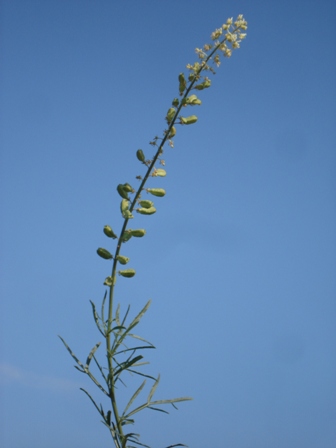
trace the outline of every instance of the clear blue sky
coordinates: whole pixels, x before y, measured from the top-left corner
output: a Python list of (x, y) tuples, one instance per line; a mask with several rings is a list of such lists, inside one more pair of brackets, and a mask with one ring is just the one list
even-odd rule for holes
[[(167, 415), (146, 411), (133, 429), (142, 433), (141, 441), (157, 448), (182, 441), (192, 448), (334, 448), (336, 444), (336, 124), (336, 27), (336, 3), (332, 1), (295, 1), (103, 0), (2, 0), (1, 5), (1, 365), (1, 447), (6, 448), (89, 448), (113, 445), (94, 407), (79, 389), (83, 385), (101, 401), (98, 391), (73, 366), (73, 362), (57, 337), (60, 333), (82, 359), (101, 338), (93, 322), (89, 300), (99, 303), (104, 293), (103, 279), (109, 274), (110, 265), (95, 254), (97, 247), (109, 245), (101, 229), (108, 223), (118, 232), (122, 223), (116, 184), (128, 182), (136, 186), (141, 167), (134, 154), (139, 147), (150, 155), (149, 141), (165, 127), (164, 116), (178, 90), (177, 75), (196, 59), (194, 49), (208, 42), (211, 32), (232, 16), (243, 13), (249, 23), (248, 36), (230, 60), (224, 60), (208, 90), (199, 95), (203, 102), (195, 125), (178, 129), (174, 149), (165, 149), (167, 178), (153, 180), (150, 185), (167, 189), (167, 197), (156, 201), (158, 212), (151, 217), (136, 216), (131, 226), (147, 228), (146, 238), (128, 242), (127, 254), (138, 274), (131, 280), (118, 278), (117, 299), (135, 313), (152, 297), (153, 303), (137, 332), (157, 345), (148, 371), (162, 376), (156, 399), (188, 395), (195, 398)], [(133, 389), (120, 389), (121, 397), (131, 393)]]

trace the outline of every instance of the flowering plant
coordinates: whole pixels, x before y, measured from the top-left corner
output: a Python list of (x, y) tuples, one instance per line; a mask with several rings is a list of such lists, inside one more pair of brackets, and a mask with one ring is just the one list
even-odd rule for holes
[[(202, 102), (196, 94), (210, 87), (211, 79), (203, 73), (215, 74), (214, 66), (219, 67), (222, 56), (230, 58), (234, 49), (240, 48), (240, 43), (246, 36), (247, 23), (241, 14), (234, 22), (232, 18), (211, 34), (212, 43), (196, 49), (199, 61), (187, 65), (188, 75), (180, 73), (178, 77), (178, 97), (174, 98), (165, 118), (167, 125), (161, 137), (155, 136), (150, 144), (155, 151), (154, 155), (147, 158), (141, 148), (136, 151), (136, 156), (144, 170), (144, 174), (136, 176), (141, 184), (135, 189), (128, 183), (117, 185), (117, 191), (121, 198), (120, 209), (124, 221), (120, 233), (116, 234), (110, 225), (105, 225), (103, 232), (111, 240), (117, 240), (113, 255), (108, 249), (98, 248), (97, 253), (102, 259), (113, 261), (110, 275), (106, 277), (104, 284), (106, 288), (99, 315), (95, 304), (91, 301), (93, 317), (99, 332), (105, 340), (107, 367), (103, 366), (96, 355), (100, 342), (95, 345), (84, 363), (79, 360), (64, 340), (60, 338), (76, 363), (75, 367), (81, 372), (87, 375), (108, 399), (111, 408), (105, 411), (86, 390), (81, 389), (90, 399), (100, 415), (103, 423), (109, 430), (116, 448), (132, 448), (133, 444), (149, 447), (139, 442), (139, 434), (124, 431), (128, 424), (134, 424), (134, 415), (145, 409), (167, 412), (160, 407), (171, 403), (175, 408), (175, 403), (190, 400), (190, 397), (184, 397), (160, 400), (152, 400), (161, 376), (156, 378), (142, 372), (139, 368), (145, 364), (142, 353), (147, 349), (155, 348), (152, 344), (132, 332), (150, 306), (150, 300), (130, 323), (126, 323), (130, 308), (129, 306), (124, 316), (120, 317), (120, 305), (115, 306), (114, 297), (117, 275), (126, 278), (132, 278), (136, 273), (135, 269), (125, 267), (130, 259), (121, 253), (123, 246), (133, 238), (143, 238), (146, 233), (145, 229), (134, 229), (128, 228), (129, 221), (134, 218), (134, 212), (148, 216), (156, 213), (156, 207), (153, 201), (142, 198), (144, 190), (155, 199), (165, 197), (166, 191), (161, 188), (145, 187), (150, 177), (166, 177), (165, 162), (162, 158), (166, 142), (173, 148), (178, 125), (191, 125), (198, 121), (195, 114), (185, 116), (184, 112), (187, 107), (200, 106)], [(126, 371), (145, 378), (130, 398), (122, 412), (118, 406), (116, 385), (122, 381), (121, 377)], [(140, 405), (134, 406), (135, 401), (145, 386), (147, 379), (153, 382), (146, 400)], [(97, 367), (100, 377), (100, 381), (91, 369), (92, 360)], [(167, 448), (185, 445), (178, 443)], [(126, 341), (132, 341), (131, 345), (126, 345)]]

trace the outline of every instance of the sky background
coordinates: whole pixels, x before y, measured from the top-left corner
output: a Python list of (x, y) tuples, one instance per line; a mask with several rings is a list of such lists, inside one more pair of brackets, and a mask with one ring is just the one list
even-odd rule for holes
[[(195, 400), (180, 405), (168, 415), (145, 410), (132, 430), (141, 432), (141, 442), (160, 448), (183, 441), (191, 448), (332, 448), (336, 446), (336, 145), (336, 27), (336, 5), (335, 1), (161, 0), (2, 0), (1, 5), (1, 284), (0, 445), (5, 448), (86, 448), (113, 446), (108, 431), (100, 422), (100, 416), (78, 387), (85, 387), (101, 402), (99, 390), (77, 371), (57, 335), (63, 337), (81, 360), (101, 338), (93, 322), (89, 299), (99, 306), (105, 290), (102, 282), (110, 272), (110, 263), (96, 256), (97, 247), (115, 248), (101, 231), (107, 223), (118, 233), (122, 224), (116, 185), (127, 182), (137, 186), (136, 176), (144, 172), (134, 153), (141, 147), (148, 158), (152, 153), (149, 141), (164, 131), (166, 113), (178, 91), (178, 74), (197, 59), (193, 50), (210, 41), (210, 34), (228, 18), (243, 13), (249, 25), (247, 37), (231, 59), (224, 60), (209, 88), (199, 94), (203, 106), (186, 110), (199, 116), (197, 124), (178, 128), (174, 148), (165, 149), (167, 177), (150, 180), (150, 186), (167, 189), (165, 198), (155, 200), (158, 212), (150, 217), (136, 215), (131, 228), (146, 228), (146, 238), (130, 240), (122, 251), (138, 274), (132, 279), (117, 278), (116, 296), (124, 311), (129, 303), (134, 316), (151, 297), (154, 302), (136, 331), (158, 347), (146, 356), (152, 362), (146, 371), (162, 377), (156, 399), (191, 395)], [(133, 379), (128, 388), (119, 387), (121, 401), (133, 394)]]

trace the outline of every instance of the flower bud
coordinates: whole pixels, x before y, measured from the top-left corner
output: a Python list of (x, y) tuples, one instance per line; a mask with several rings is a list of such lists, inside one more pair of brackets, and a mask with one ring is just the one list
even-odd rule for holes
[(132, 235), (129, 230), (125, 230), (123, 234), (121, 240), (123, 241), (121, 242), (125, 242), (129, 241), (132, 236)]
[(187, 98), (187, 104), (192, 105), (201, 105), (202, 101), (198, 99), (196, 95), (192, 95)]
[(203, 81), (203, 83), (196, 85), (194, 88), (198, 90), (202, 90), (206, 88), (209, 88), (211, 85), (211, 80), (207, 78)]
[(148, 188), (146, 191), (155, 196), (159, 197), (163, 197), (166, 193), (164, 189), (160, 188)]
[(148, 208), (140, 208), (136, 209), (137, 212), (144, 215), (150, 215), (155, 213), (156, 212), (156, 208), (155, 207), (152, 207)]
[(173, 106), (177, 107), (179, 104), (179, 99), (178, 98), (174, 98), (173, 102), (172, 103)]
[(129, 206), (129, 200), (127, 199), (123, 199), (120, 206), (122, 215), (125, 219), (129, 219), (133, 218), (133, 216), (129, 210), (128, 208)]
[(111, 253), (107, 250), (103, 248), (98, 248), (97, 250), (97, 254), (101, 257), (105, 259), (111, 259), (113, 258)]
[(135, 237), (142, 237), (146, 234), (146, 230), (144, 229), (136, 229), (134, 230), (130, 230), (131, 235)]
[(107, 236), (114, 239), (117, 238), (117, 234), (116, 236), (115, 234), (110, 226), (106, 225), (105, 225), (103, 230), (106, 236)]
[(159, 176), (161, 177), (165, 177), (166, 175), (166, 171), (163, 169), (155, 169), (153, 172), (152, 176), (155, 177)]
[(129, 262), (129, 258), (121, 255), (119, 255), (116, 257), (119, 262), (123, 265), (127, 264)]
[(197, 120), (197, 116), (193, 115), (192, 116), (186, 117), (180, 117), (181, 123), (181, 124), (185, 124), (187, 125), (195, 123)]
[(122, 185), (124, 186), (123, 187), (124, 191), (128, 193), (129, 192), (134, 192), (134, 190), (131, 186), (130, 184), (126, 183)]
[(129, 199), (128, 196), (128, 194), (126, 190), (125, 192), (124, 185), (120, 184), (117, 186), (117, 190), (120, 196), (125, 199)]
[(140, 206), (145, 208), (149, 208), (153, 206), (155, 204), (152, 201), (148, 200), (142, 200), (140, 201), (139, 202)]
[(144, 162), (145, 160), (145, 156), (142, 150), (140, 149), (138, 149), (136, 153), (136, 155), (139, 161)]
[(171, 123), (176, 112), (175, 108), (170, 108), (167, 113), (166, 118), (168, 124)]
[(176, 128), (173, 126), (170, 131), (170, 134), (169, 132), (168, 138), (173, 138), (176, 134)]
[(115, 285), (116, 281), (116, 277), (115, 275), (114, 280), (112, 276), (110, 276), (106, 278), (104, 282), (104, 285), (109, 286), (109, 287), (113, 285)]
[(181, 96), (186, 88), (186, 81), (184, 75), (184, 73), (180, 73), (178, 78), (179, 82), (179, 92)]
[(118, 271), (119, 275), (123, 275), (121, 276), (126, 277), (130, 278), (134, 276), (136, 272), (135, 271), (134, 269), (126, 269), (128, 270), (124, 270)]

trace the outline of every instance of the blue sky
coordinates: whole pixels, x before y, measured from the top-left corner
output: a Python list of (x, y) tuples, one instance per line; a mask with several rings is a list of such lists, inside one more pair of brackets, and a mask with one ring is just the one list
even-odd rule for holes
[[(138, 274), (131, 280), (118, 278), (117, 299), (125, 310), (129, 303), (134, 314), (152, 297), (153, 303), (137, 332), (158, 347), (148, 355), (150, 373), (162, 373), (156, 399), (188, 395), (195, 398), (167, 416), (150, 411), (143, 413), (134, 429), (142, 434), (141, 441), (158, 448), (182, 441), (192, 448), (298, 448), (331, 448), (336, 446), (336, 275), (336, 157), (335, 153), (336, 5), (334, 1), (176, 1), (2, 0), (1, 5), (1, 267), (1, 445), (5, 448), (87, 448), (113, 445), (108, 432), (100, 422), (99, 415), (78, 387), (86, 387), (100, 400), (99, 392), (73, 366), (73, 362), (56, 335), (61, 334), (81, 359), (101, 339), (92, 318), (89, 299), (99, 304), (104, 294), (103, 282), (111, 266), (95, 254), (97, 246), (110, 247), (101, 229), (108, 223), (118, 232), (122, 223), (116, 186), (124, 181), (136, 185), (141, 168), (134, 154), (139, 147), (150, 155), (149, 141), (166, 127), (164, 117), (178, 89), (177, 75), (196, 59), (194, 49), (210, 41), (209, 35), (229, 17), (243, 13), (249, 25), (247, 38), (229, 60), (224, 60), (212, 82), (212, 87), (199, 95), (202, 101), (196, 125), (178, 129), (174, 148), (165, 149), (167, 178), (151, 180), (151, 186), (166, 188), (166, 197), (156, 201), (158, 212), (150, 217), (136, 216), (131, 227), (147, 228), (146, 238), (128, 242), (126, 253)], [(130, 387), (120, 389), (121, 400), (133, 392)]]

